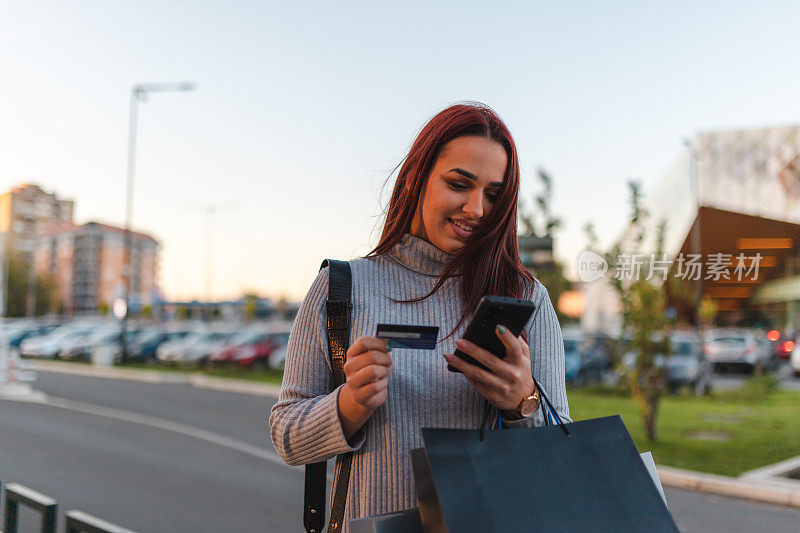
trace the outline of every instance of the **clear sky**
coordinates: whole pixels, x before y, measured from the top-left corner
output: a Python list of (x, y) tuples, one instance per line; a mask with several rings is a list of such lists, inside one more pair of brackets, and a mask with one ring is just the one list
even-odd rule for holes
[(302, 299), (324, 257), (345, 259), (366, 253), (378, 242), (382, 186), (424, 122), (444, 106), (462, 100), (481, 100), (497, 110), (515, 135), (523, 169), (522, 195), (529, 200), (537, 188), (535, 173), (541, 165), (554, 177), (556, 213), (565, 219), (556, 253), (571, 263), (586, 243), (581, 228), (591, 219), (606, 244), (621, 231), (627, 213), (625, 180), (637, 176), (649, 192), (682, 149), (683, 138), (702, 130), (800, 123), (799, 4), (795, 2), (447, 2), (413, 2), (384, 7), (375, 2), (52, 1), (0, 1), (0, 189), (22, 182), (36, 183), (76, 202), (76, 220), (123, 224), (129, 91), (133, 83), (190, 80), (199, 84), (195, 93), (157, 94), (141, 106), (133, 226), (154, 235), (162, 244), (160, 282), (169, 298), (204, 297), (207, 205), (221, 207), (214, 219), (213, 295), (219, 297), (237, 296), (247, 290)]

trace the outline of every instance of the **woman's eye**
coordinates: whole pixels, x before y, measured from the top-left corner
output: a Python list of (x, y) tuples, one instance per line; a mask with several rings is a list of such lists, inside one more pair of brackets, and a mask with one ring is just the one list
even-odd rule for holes
[(454, 190), (458, 191), (462, 191), (467, 189), (467, 186), (463, 184), (456, 182), (448, 182), (449, 187)]
[(493, 203), (497, 200), (498, 196), (498, 194), (493, 194), (493, 193), (491, 194), (487, 194), (486, 196), (489, 201)]

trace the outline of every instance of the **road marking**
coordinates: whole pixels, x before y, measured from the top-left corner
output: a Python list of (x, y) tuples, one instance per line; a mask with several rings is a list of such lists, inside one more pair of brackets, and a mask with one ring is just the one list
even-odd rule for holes
[(28, 403), (39, 403), (51, 406), (103, 417), (145, 425), (184, 435), (244, 453), (300, 472), (302, 467), (290, 467), (274, 452), (213, 432), (155, 417), (118, 409), (53, 397), (48, 397), (43, 401), (24, 402)]

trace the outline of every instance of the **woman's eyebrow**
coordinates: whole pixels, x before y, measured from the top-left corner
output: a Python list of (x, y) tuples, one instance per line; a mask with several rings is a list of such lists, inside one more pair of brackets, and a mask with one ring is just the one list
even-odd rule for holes
[[(479, 178), (474, 174), (470, 172), (460, 168), (453, 168), (448, 172), (454, 172), (459, 174), (471, 180), (477, 182)], [(502, 187), (503, 183), (501, 182), (490, 182), (489, 186), (496, 187)]]

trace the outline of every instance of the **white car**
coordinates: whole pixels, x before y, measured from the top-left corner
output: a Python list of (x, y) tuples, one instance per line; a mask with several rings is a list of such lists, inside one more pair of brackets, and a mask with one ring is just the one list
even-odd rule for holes
[(790, 365), (795, 377), (800, 378), (800, 344), (796, 343), (790, 357)]
[(23, 340), (20, 346), (20, 355), (28, 357), (36, 357), (53, 359), (58, 357), (65, 346), (70, 343), (81, 338), (93, 330), (91, 327), (83, 327), (63, 326), (44, 336), (31, 338)]
[(198, 364), (207, 359), (211, 353), (221, 348), (224, 344), (233, 334), (233, 332), (221, 331), (206, 331), (206, 332), (191, 334), (184, 338), (178, 341), (171, 341), (163, 343), (157, 350), (157, 357), (159, 361), (166, 362)]
[(156, 356), (159, 361), (164, 362), (176, 362), (183, 361), (184, 357), (184, 353), (190, 345), (205, 334), (205, 332), (191, 332), (183, 337), (166, 341), (159, 345), (156, 351)]
[(287, 346), (285, 344), (274, 349), (270, 355), (269, 362), (269, 366), (274, 369), (279, 370), (283, 370), (285, 366), (286, 357), (287, 353)]
[(763, 351), (757, 344), (755, 335), (751, 330), (739, 328), (719, 328), (710, 330), (705, 334), (704, 351), (707, 359), (717, 368), (738, 366), (746, 368), (751, 371), (764, 368), (766, 363)]

